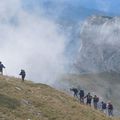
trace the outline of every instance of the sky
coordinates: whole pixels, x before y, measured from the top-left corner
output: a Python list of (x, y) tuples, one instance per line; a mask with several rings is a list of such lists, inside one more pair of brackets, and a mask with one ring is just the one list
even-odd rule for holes
[(58, 74), (59, 72), (59, 74), (64, 71), (64, 65), (66, 61), (65, 59), (64, 52), (65, 46), (66, 36), (60, 32), (60, 28), (58, 24), (51, 20), (46, 18), (45, 15), (43, 17), (43, 8), (39, 9), (39, 14), (33, 13), (31, 13), (27, 11), (23, 8), (23, 4), (21, 0), (2, 0), (0, 6), (1, 7), (0, 12), (0, 58), (6, 68), (4, 71), (4, 75), (9, 75), (19, 77), (19, 73), (21, 69), (25, 69), (26, 73), (26, 79), (29, 79), (34, 81), (37, 82), (52, 83)]
[(119, 15), (120, 7), (119, 8), (120, 4), (120, 1), (118, 0), (58, 0), (60, 1), (56, 0), (36, 0), (32, 1), (34, 0), (29, 0), (29, 3), (28, 0), (27, 0), (22, 4), (31, 6), (31, 8), (34, 6), (42, 6), (42, 7), (46, 5), (46, 6), (49, 5), (47, 6), (52, 5), (58, 7), (60, 6), (62, 10), (63, 5), (64, 6), (65, 5), (80, 6), (91, 9), (95, 9), (101, 11), (107, 12), (109, 14), (114, 13), (115, 15)]
[(80, 2), (79, 3), (87, 8), (95, 9), (109, 13), (119, 14), (120, 6), (119, 8), (120, 2), (119, 0), (80, 0)]
[[(0, 59), (6, 67), (4, 74), (19, 77), (19, 73), (21, 69), (25, 69), (27, 73), (27, 79), (30, 79), (36, 82), (51, 83), (56, 79), (58, 75), (67, 72), (65, 67), (69, 63), (69, 59), (65, 55), (66, 48), (69, 43), (69, 39), (65, 32), (63, 27), (55, 21), (55, 18), (59, 18), (59, 15), (63, 15), (67, 13), (71, 10), (72, 12), (73, 8), (79, 8), (79, 6), (88, 9), (94, 9), (105, 12), (110, 13), (115, 13), (117, 16), (119, 13), (119, 6), (120, 2), (111, 0), (74, 0), (1, 0), (0, 7)], [(68, 12), (64, 11), (64, 7), (66, 11), (67, 10)], [(69, 17), (66, 19), (69, 21)], [(75, 13), (73, 10), (73, 15)]]

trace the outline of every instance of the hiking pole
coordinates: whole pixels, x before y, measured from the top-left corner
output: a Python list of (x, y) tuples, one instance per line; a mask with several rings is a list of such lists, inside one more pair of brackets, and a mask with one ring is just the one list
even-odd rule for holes
[(7, 72), (6, 67), (4, 70), (5, 72), (6, 77), (8, 75)]
[(20, 79), (21, 79), (20, 75), (18, 75), (17, 78)]

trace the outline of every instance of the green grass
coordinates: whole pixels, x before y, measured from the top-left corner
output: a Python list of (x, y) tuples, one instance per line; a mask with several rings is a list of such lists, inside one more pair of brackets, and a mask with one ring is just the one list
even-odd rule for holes
[[(111, 119), (106, 117), (105, 115), (98, 111), (95, 111), (94, 109), (84, 105), (81, 105), (77, 100), (70, 96), (64, 93), (54, 89), (53, 88), (43, 84), (35, 84), (29, 81), (25, 81), (23, 84), (20, 79), (4, 76), (6, 77), (0, 77), (0, 120), (29, 120), (27, 119), (34, 120), (111, 120)], [(16, 89), (16, 87), (19, 88), (21, 89)]]
[[(63, 87), (67, 89), (63, 89), (68, 92), (70, 91), (68, 91), (70, 87), (76, 87), (82, 89), (86, 90), (85, 91), (85, 95), (86, 94), (89, 92), (94, 95), (95, 94), (96, 94), (101, 97), (99, 98), (104, 98), (104, 100), (105, 102), (112, 101), (114, 105), (115, 108), (119, 111), (120, 111), (120, 101), (119, 103), (120, 98), (120, 94), (119, 93), (120, 89), (119, 85), (120, 87), (120, 73), (110, 72), (105, 72), (101, 73), (87, 74), (81, 74), (83, 75), (77, 74), (67, 74), (63, 75), (60, 79), (60, 83), (58, 83), (62, 85), (60, 86), (65, 86)], [(120, 114), (116, 112), (116, 116), (118, 114)]]
[(15, 109), (20, 106), (20, 102), (16, 99), (15, 98), (11, 98), (8, 96), (0, 94), (0, 107), (6, 107), (10, 109)]

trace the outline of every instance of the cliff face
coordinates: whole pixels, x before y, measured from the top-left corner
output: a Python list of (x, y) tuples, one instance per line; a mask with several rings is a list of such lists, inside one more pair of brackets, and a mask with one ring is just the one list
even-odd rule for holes
[(120, 72), (120, 32), (120, 18), (118, 17), (97, 16), (96, 16), (91, 16), (93, 17), (89, 17), (82, 25), (81, 31), (80, 34), (81, 45), (79, 51), (78, 57), (75, 64), (78, 71), (83, 72), (102, 72), (106, 71), (109, 72), (109, 71)]

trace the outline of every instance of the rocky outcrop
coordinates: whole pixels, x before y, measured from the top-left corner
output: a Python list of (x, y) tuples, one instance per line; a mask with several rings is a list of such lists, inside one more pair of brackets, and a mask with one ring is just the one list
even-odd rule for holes
[(89, 17), (86, 21), (85, 20), (81, 28), (80, 36), (81, 44), (79, 51), (79, 52), (75, 65), (78, 71), (81, 72), (101, 72), (105, 71), (110, 72), (108, 71), (120, 72), (120, 18), (118, 17), (100, 16), (91, 16), (93, 17)]

